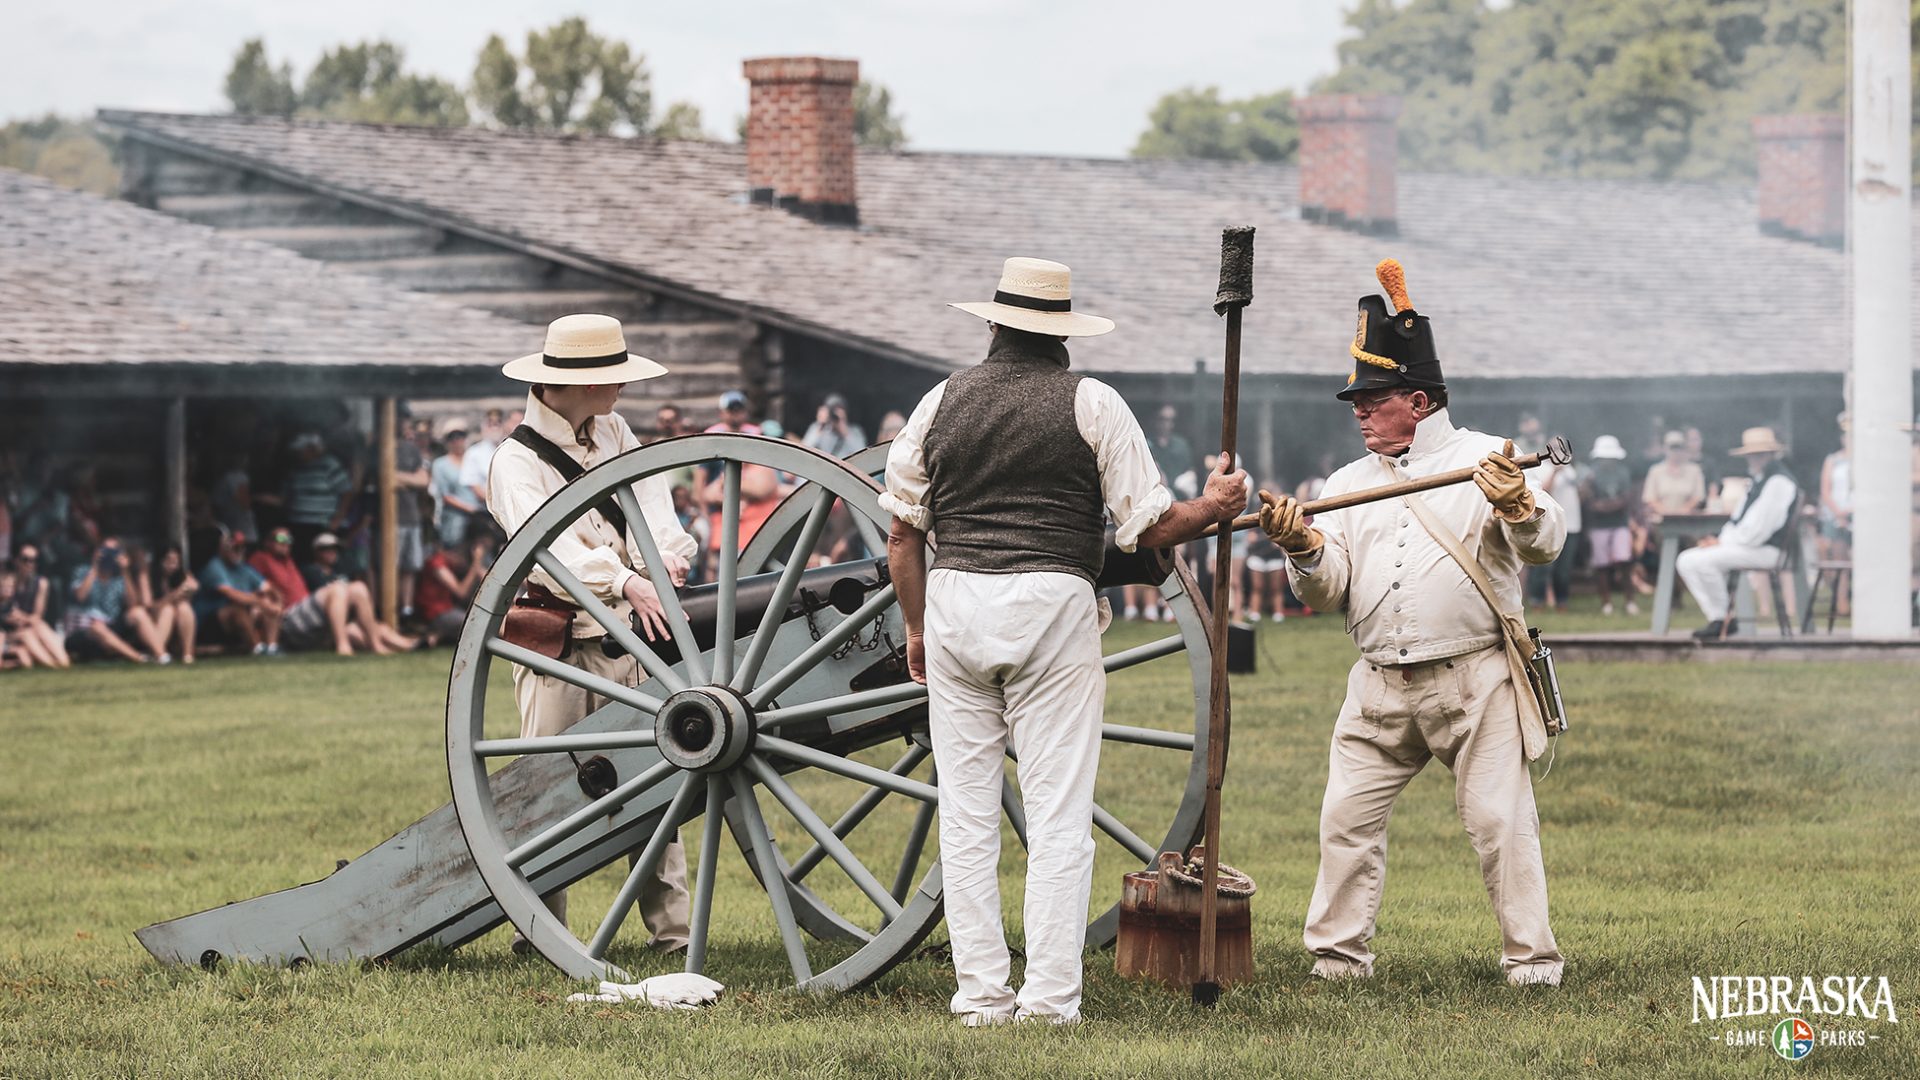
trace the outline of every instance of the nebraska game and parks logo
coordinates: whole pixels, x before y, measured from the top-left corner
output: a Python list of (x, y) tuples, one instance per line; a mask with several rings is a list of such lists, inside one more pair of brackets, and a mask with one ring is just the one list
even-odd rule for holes
[(1889, 983), (1884, 976), (1828, 976), (1823, 978), (1779, 976), (1714, 976), (1692, 978), (1692, 1023), (1721, 1025), (1707, 1038), (1731, 1048), (1767, 1047), (1786, 1061), (1801, 1061), (1819, 1048), (1865, 1048), (1882, 1037), (1867, 1024), (1899, 1024), (1899, 1018)]

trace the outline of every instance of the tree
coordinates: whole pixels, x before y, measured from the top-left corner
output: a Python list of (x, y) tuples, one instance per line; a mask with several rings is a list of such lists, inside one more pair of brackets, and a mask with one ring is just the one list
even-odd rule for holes
[(890, 92), (885, 86), (861, 79), (854, 88), (853, 97), (855, 116), (855, 138), (858, 146), (877, 150), (896, 150), (904, 148), (908, 141), (904, 129), (904, 117), (894, 112)]
[(334, 119), (434, 126), (464, 126), (470, 121), (464, 95), (451, 81), (404, 72), (404, 49), (384, 40), (339, 46), (324, 53), (304, 80), (300, 94), (299, 115)]
[(235, 112), (242, 115), (292, 116), (297, 104), (290, 65), (284, 63), (276, 70), (268, 60), (262, 39), (256, 38), (244, 42), (225, 79), (225, 92)]
[(529, 32), (524, 57), (515, 57), (498, 35), (490, 36), (477, 59), (472, 88), (473, 101), (485, 118), (502, 127), (552, 131), (611, 132), (619, 128), (634, 132), (648, 132), (651, 107), (650, 77), (642, 56), (633, 53), (625, 43), (603, 38), (590, 30), (583, 18), (572, 17), (542, 31)]
[(66, 119), (50, 113), (39, 119), (15, 121), (0, 127), (0, 166), (38, 175), (63, 185), (103, 195), (117, 194), (119, 187), (119, 173), (109, 146), (97, 128), (85, 121)]
[(653, 128), (652, 133), (656, 138), (711, 141), (704, 128), (702, 113), (698, 107), (690, 102), (680, 101), (669, 105)]
[(1221, 99), (1218, 87), (1188, 88), (1165, 94), (1152, 109), (1147, 130), (1142, 133), (1131, 153), (1135, 158), (1190, 158), (1237, 161), (1291, 161), (1298, 149), (1299, 134), (1290, 90), (1236, 100)]

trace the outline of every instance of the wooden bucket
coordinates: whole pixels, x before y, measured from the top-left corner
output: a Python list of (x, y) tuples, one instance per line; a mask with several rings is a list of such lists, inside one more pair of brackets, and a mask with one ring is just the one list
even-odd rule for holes
[[(1124, 879), (1115, 952), (1117, 973), (1126, 978), (1145, 976), (1172, 987), (1191, 987), (1198, 977), (1201, 888), (1179, 873), (1186, 861), (1176, 852), (1161, 852), (1157, 869), (1128, 873)], [(1230, 878), (1223, 866), (1217, 908), (1215, 978), (1220, 985), (1244, 983), (1253, 977), (1250, 897), (1253, 885), (1243, 874)], [(1204, 859), (1204, 847), (1193, 848), (1193, 859)]]

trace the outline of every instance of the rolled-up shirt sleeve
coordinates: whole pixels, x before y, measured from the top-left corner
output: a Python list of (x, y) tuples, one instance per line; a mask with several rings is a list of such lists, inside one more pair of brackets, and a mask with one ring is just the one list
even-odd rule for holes
[(1103, 502), (1116, 527), (1115, 543), (1123, 552), (1135, 551), (1140, 534), (1156, 522), (1173, 504), (1172, 494), (1163, 482), (1139, 422), (1118, 392), (1100, 381), (1090, 378), (1081, 380), (1075, 397), (1077, 429), (1094, 453), (1101, 480)]
[(943, 398), (946, 384), (943, 380), (923, 397), (898, 435), (891, 442), (885, 475), (884, 491), (879, 498), (880, 508), (911, 526), (924, 532), (931, 530), (934, 519), (932, 508), (927, 504), (930, 482), (924, 455), (924, 440)]

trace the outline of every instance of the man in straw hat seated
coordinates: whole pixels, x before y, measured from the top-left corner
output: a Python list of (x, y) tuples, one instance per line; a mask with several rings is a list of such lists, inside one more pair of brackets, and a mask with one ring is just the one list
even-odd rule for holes
[[(666, 367), (627, 351), (620, 321), (601, 314), (574, 314), (555, 320), (548, 328), (544, 350), (509, 362), (503, 370), (508, 377), (533, 384), (526, 401), (524, 423), (499, 444), (490, 464), (486, 507), (510, 536), (569, 479), (543, 456), (561, 453), (584, 470), (641, 445), (627, 423), (612, 412), (625, 384), (665, 375)], [(664, 611), (631, 534), (591, 508), (553, 539), (549, 551), (622, 621), (637, 615), (642, 635), (652, 641), (668, 637)], [(523, 738), (557, 734), (608, 702), (581, 687), (516, 665), (511, 671)], [(640, 909), (654, 948), (673, 951), (687, 945), (689, 911), (684, 850), (676, 837), (641, 890)], [(653, 476), (634, 484), (637, 501), (674, 583), (683, 584), (696, 542), (680, 527), (664, 477)], [(635, 657), (608, 657), (600, 646), (604, 630), (586, 611), (575, 610), (569, 627), (573, 642), (562, 658), (573, 666), (630, 687), (642, 679)], [(567, 592), (541, 569), (530, 572), (527, 584), (565, 602)], [(548, 909), (564, 924), (566, 920), (565, 889), (544, 896)], [(515, 950), (527, 948), (516, 935)]]
[(1731, 451), (1732, 456), (1744, 457), (1752, 481), (1741, 503), (1717, 537), (1705, 538), (1699, 546), (1680, 553), (1675, 569), (1709, 621), (1693, 635), (1701, 640), (1717, 640), (1738, 630), (1729, 608), (1728, 576), (1735, 571), (1770, 570), (1779, 565), (1785, 545), (1793, 542), (1791, 514), (1799, 495), (1799, 486), (1779, 460), (1786, 449), (1770, 427), (1757, 427), (1744, 430), (1742, 444)]
[[(895, 518), (889, 545), (891, 572), (906, 620), (910, 670), (929, 687), (930, 728), (938, 775), (945, 904), (958, 987), (950, 1008), (972, 1027), (1023, 1017), (1062, 1024), (1078, 1021), (1082, 984), (1081, 957), (1094, 860), (1091, 814), (1105, 691), (1100, 635), (1111, 614), (1096, 603), (1093, 585), (1104, 563), (1104, 522), (1111, 515), (1122, 550), (1179, 544), (1242, 510), (1248, 489), (1244, 472), (1216, 471), (1200, 498), (1176, 504), (1163, 484), (1138, 421), (1114, 389), (1070, 371), (1066, 338), (1107, 334), (1113, 322), (1072, 310), (1069, 267), (1037, 259), (1008, 258), (994, 300), (951, 305), (990, 322), (992, 336), (984, 362), (954, 375), (926, 394), (891, 445), (882, 504)], [(1017, 756), (1030, 859), (1025, 905), (1027, 976), (1018, 996), (1011, 990), (997, 879), (1004, 762), (1009, 744)], [(938, 549), (930, 574), (924, 559), (929, 532)]]
[(1504, 612), (1521, 612), (1523, 566), (1551, 564), (1566, 538), (1562, 509), (1514, 464), (1512, 441), (1454, 426), (1428, 318), (1413, 310), (1400, 264), (1386, 259), (1375, 270), (1388, 296), (1363, 296), (1349, 352), (1355, 366), (1338, 398), (1350, 403), (1368, 454), (1332, 473), (1322, 490), (1325, 497), (1472, 466), (1475, 482), (1319, 514), (1307, 525), (1297, 500), (1262, 492), (1261, 528), (1287, 553), (1289, 579), (1298, 597), (1316, 610), (1342, 610), (1361, 656), (1348, 675), (1346, 697), (1334, 726), (1320, 827), (1320, 865), (1303, 935), (1319, 978), (1370, 977), (1375, 957), (1370, 947), (1384, 884), (1387, 822), (1400, 791), (1434, 758), (1455, 774), (1457, 807), (1480, 864), (1502, 937), (1502, 967), (1510, 984), (1559, 984), (1564, 966), (1549, 921), (1538, 821), (1527, 763), (1545, 750), (1546, 732), (1536, 713), (1521, 707), (1531, 688), (1516, 682), (1500, 619), (1471, 575), (1478, 572)]

